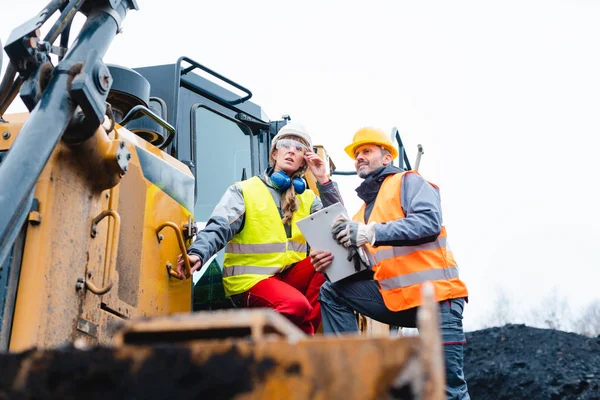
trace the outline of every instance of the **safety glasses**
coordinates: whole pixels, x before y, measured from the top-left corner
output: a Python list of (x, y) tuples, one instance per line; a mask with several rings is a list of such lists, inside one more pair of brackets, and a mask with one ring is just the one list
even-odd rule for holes
[(304, 154), (308, 151), (308, 147), (301, 143), (295, 140), (291, 139), (282, 139), (276, 142), (276, 149), (294, 150), (295, 152), (299, 153)]

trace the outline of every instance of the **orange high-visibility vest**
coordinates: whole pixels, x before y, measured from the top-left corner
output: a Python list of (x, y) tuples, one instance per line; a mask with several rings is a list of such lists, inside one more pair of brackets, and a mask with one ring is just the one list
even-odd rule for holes
[[(373, 267), (374, 278), (378, 281), (385, 305), (390, 311), (401, 311), (421, 305), (421, 284), (430, 280), (434, 287), (436, 300), (441, 301), (449, 299), (468, 297), (466, 285), (458, 278), (458, 267), (452, 253), (447, 246), (447, 234), (444, 226), (439, 235), (435, 241), (416, 246), (382, 246), (374, 247), (366, 244), (376, 263)], [(373, 209), (369, 217), (369, 222), (383, 223), (405, 218), (404, 212), (401, 206), (401, 192), (403, 176), (407, 173), (417, 173), (411, 170), (386, 177), (377, 195)], [(366, 203), (361, 208), (352, 220), (366, 224), (364, 219)]]

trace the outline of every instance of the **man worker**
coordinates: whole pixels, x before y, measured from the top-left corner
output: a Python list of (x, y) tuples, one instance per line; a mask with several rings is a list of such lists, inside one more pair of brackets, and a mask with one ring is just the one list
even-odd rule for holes
[[(433, 284), (436, 298), (439, 304), (446, 373), (446, 395), (448, 399), (470, 399), (463, 371), (463, 347), (465, 340), (462, 322), (462, 314), (468, 294), (466, 286), (459, 278), (457, 264), (447, 244), (447, 234), (442, 222), (441, 201), (438, 187), (425, 180), (415, 171), (403, 171), (391, 164), (398, 154), (387, 133), (375, 128), (362, 128), (356, 132), (352, 143), (345, 148), (346, 153), (355, 160), (356, 173), (365, 181), (355, 190), (364, 203), (352, 220), (341, 218), (333, 225), (332, 232), (337, 241), (346, 247), (358, 248), (365, 245), (375, 261), (372, 268), (334, 283), (327, 282), (320, 288), (323, 334), (340, 334), (358, 332), (358, 325), (353, 310), (385, 324), (412, 328), (416, 327), (416, 314), (421, 302), (421, 284), (428, 281)], [(324, 272), (334, 259), (330, 252), (313, 250), (310, 255), (316, 271)]]

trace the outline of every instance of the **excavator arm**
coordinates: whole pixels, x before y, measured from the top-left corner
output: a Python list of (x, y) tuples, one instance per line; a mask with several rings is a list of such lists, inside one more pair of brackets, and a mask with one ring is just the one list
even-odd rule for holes
[[(21, 88), (21, 97), (31, 113), (0, 167), (0, 261), (0, 265), (7, 255), (28, 211), (34, 186), (55, 147), (65, 132), (78, 132), (68, 138), (72, 142), (81, 142), (89, 138), (104, 119), (105, 103), (111, 84), (111, 75), (101, 59), (116, 35), (129, 9), (138, 9), (135, 0), (108, 1), (94, 0), (75, 0), (70, 2), (54, 0), (37, 16), (14, 30), (9, 37), (5, 48), (10, 60), (10, 65), (0, 86), (0, 117)], [(86, 13), (87, 20), (72, 47), (55, 68), (49, 61), (49, 54), (54, 50), (53, 43), (59, 34), (69, 27), (74, 15), (79, 9)], [(39, 37), (39, 28), (55, 12), (61, 10), (61, 15), (48, 34), (42, 41)], [(79, 129), (70, 129), (76, 123)]]

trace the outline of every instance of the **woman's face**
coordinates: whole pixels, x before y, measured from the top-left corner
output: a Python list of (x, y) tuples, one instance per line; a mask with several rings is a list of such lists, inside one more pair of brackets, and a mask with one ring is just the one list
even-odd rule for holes
[(305, 164), (304, 155), (308, 149), (305, 145), (298, 141), (293, 137), (286, 137), (281, 139), (276, 143), (276, 147), (272, 156), (275, 161), (274, 171), (283, 171), (289, 176), (290, 176)]

